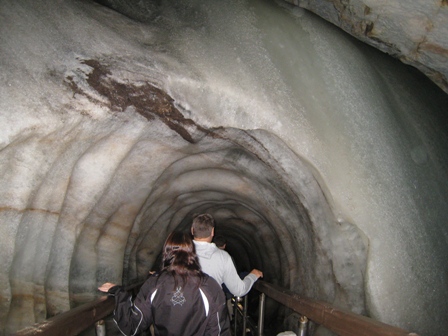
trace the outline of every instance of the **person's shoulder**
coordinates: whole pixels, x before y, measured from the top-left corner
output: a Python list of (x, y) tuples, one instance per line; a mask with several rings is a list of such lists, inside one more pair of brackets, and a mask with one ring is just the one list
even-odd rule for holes
[(173, 286), (175, 282), (175, 280), (173, 276), (167, 272), (162, 272), (150, 276), (145, 282), (146, 290), (147, 293), (150, 294), (154, 293), (156, 290), (161, 291), (167, 290), (167, 288), (173, 288)]
[(145, 280), (144, 286), (151, 288), (153, 288), (160, 285), (162, 283), (169, 282), (172, 277), (171, 275), (166, 272), (155, 272), (157, 273), (150, 274), (146, 281)]
[(215, 245), (214, 248), (215, 246), (215, 254), (219, 255), (221, 258), (226, 259), (230, 259), (231, 261), (231, 257), (230, 255), (227, 251), (220, 249)]
[(158, 275), (151, 274), (144, 282), (141, 286), (139, 290), (143, 296), (147, 297), (153, 290), (157, 283)]
[(202, 252), (201, 254), (203, 255), (207, 255), (212, 259), (216, 261), (216, 263), (221, 263), (231, 259), (230, 255), (225, 251), (220, 249), (213, 243), (208, 243), (207, 251), (206, 253)]
[(157, 273), (150, 273), (148, 277), (145, 281), (143, 285), (144, 286), (151, 286), (158, 281), (160, 275), (157, 271)]
[(154, 275), (153, 274), (152, 281), (158, 284), (161, 283), (174, 282), (174, 276), (168, 272), (166, 271), (164, 271)]

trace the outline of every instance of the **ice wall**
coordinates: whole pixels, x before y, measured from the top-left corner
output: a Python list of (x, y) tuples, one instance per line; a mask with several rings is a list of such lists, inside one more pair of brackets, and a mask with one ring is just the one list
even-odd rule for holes
[[(2, 329), (10, 332), (91, 299), (98, 284), (106, 280), (127, 282), (144, 275), (151, 267), (168, 232), (177, 227), (188, 229), (190, 215), (207, 210), (214, 214), (237, 254), (249, 256), (241, 263), (265, 270), (266, 280), (287, 286), (306, 296), (318, 298), (423, 335), (440, 335), (447, 327), (447, 238), (447, 96), (414, 70), (352, 39), (331, 25), (300, 9), (283, 9), (274, 4), (254, 1), (148, 3), (135, 20), (93, 3), (47, 1), (45, 8), (32, 1), (4, 1), (0, 7), (0, 74), (1, 169), (0, 254), (0, 314)], [(126, 14), (131, 17), (136, 10), (129, 4)], [(168, 91), (174, 102), (154, 87)]]
[(315, 13), (326, 20), (334, 24), (358, 39), (415, 67), (425, 74), (448, 94), (448, 69), (446, 65), (446, 59), (448, 48), (448, 7), (446, 1), (411, 0), (407, 1), (397, 0), (380, 1), (372, 0), (329, 0), (325, 1), (293, 0), (285, 0)]

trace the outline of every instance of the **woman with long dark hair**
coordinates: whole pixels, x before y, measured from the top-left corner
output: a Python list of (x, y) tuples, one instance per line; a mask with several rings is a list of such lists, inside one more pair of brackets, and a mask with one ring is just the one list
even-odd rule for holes
[(104, 283), (99, 290), (115, 296), (116, 304), (114, 314), (114, 320), (121, 332), (125, 335), (135, 335), (149, 329), (150, 325), (154, 326), (154, 335), (230, 335), (229, 321), (227, 315), (225, 303), (225, 297), (221, 287), (214, 279), (202, 272), (199, 263), (192, 240), (189, 234), (175, 231), (168, 236), (163, 249), (162, 270), (148, 278), (141, 288), (134, 301), (132, 301), (131, 295), (122, 288), (111, 283)]

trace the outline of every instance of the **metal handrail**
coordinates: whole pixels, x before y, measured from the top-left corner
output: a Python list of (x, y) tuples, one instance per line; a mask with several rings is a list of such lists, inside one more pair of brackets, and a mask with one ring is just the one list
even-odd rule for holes
[(410, 333), (406, 330), (383, 323), (367, 317), (334, 307), (325, 302), (304, 298), (293, 292), (278, 286), (260, 280), (255, 283), (254, 288), (269, 297), (316, 323), (321, 325), (341, 336), (419, 336), (414, 333)]

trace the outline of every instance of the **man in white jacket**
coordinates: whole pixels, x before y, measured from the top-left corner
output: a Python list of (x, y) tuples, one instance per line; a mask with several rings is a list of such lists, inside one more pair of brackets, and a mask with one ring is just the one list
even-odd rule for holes
[(220, 249), (212, 242), (214, 234), (215, 221), (211, 215), (207, 214), (202, 214), (195, 217), (192, 224), (191, 231), (194, 238), (195, 249), (203, 272), (211, 276), (220, 284), (224, 284), (234, 296), (243, 296), (247, 294), (257, 279), (264, 276), (260, 270), (254, 269), (242, 280), (240, 278), (236, 270), (231, 257), (226, 251)]

